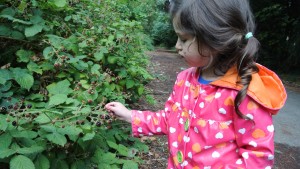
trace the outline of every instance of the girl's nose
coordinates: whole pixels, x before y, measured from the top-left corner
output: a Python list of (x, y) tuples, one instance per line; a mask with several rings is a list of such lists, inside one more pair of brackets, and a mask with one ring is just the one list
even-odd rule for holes
[(177, 51), (178, 52), (182, 50), (182, 46), (179, 39), (178, 37), (175, 47)]

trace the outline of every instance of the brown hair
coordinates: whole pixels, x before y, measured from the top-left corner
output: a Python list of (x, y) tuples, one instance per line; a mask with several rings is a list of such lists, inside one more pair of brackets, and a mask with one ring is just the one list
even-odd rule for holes
[(256, 58), (256, 54), (259, 48), (259, 42), (255, 37), (245, 38), (245, 36), (248, 32), (252, 32), (254, 35), (255, 25), (254, 20), (248, 0), (228, 0), (224, 1), (220, 0), (171, 0), (170, 7), (170, 12), (173, 22), (175, 28), (191, 35), (195, 36), (199, 46), (199, 50), (200, 52), (203, 46), (207, 47), (218, 54), (212, 58), (214, 59), (212, 66), (216, 74), (220, 75), (224, 75), (230, 67), (236, 66), (240, 80), (236, 81), (243, 86), (238, 93), (234, 101), (235, 110), (239, 116), (245, 119), (250, 119), (239, 110), (239, 106), (247, 94), (247, 90), (252, 79), (252, 74), (259, 71), (255, 62)]

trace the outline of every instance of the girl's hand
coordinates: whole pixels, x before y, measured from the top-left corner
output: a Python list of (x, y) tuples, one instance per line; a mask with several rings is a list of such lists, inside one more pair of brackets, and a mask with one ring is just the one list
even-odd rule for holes
[(122, 120), (124, 120), (130, 123), (131, 123), (131, 114), (132, 112), (125, 107), (122, 103), (116, 102), (111, 102), (105, 105), (105, 109), (106, 109), (111, 112), (112, 112), (116, 115)]

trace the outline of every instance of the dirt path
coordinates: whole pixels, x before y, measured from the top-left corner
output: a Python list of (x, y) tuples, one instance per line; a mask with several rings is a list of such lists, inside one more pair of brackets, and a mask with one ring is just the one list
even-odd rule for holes
[[(154, 75), (155, 79), (148, 84), (147, 87), (152, 93), (158, 104), (152, 105), (148, 105), (145, 101), (141, 100), (135, 107), (140, 110), (147, 110), (156, 111), (164, 108), (164, 102), (168, 99), (169, 95), (172, 90), (177, 74), (188, 67), (183, 58), (173, 52), (160, 50), (152, 52), (148, 52), (151, 59), (151, 65), (148, 70)], [(156, 136), (154, 137), (147, 137), (143, 138), (148, 145), (150, 149), (149, 153), (141, 155), (143, 160), (144, 160), (144, 164), (138, 168), (145, 169), (165, 169), (167, 166), (168, 151), (167, 146), (167, 140), (165, 136)], [(274, 169), (299, 169), (300, 167), (299, 163), (300, 159), (300, 152), (299, 148), (295, 147), (290, 147), (283, 144), (279, 144), (275, 143), (275, 164)]]

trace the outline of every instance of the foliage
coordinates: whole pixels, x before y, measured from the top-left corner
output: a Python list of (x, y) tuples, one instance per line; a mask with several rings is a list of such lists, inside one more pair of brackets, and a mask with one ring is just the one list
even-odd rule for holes
[(153, 22), (153, 26), (150, 33), (152, 38), (153, 38), (155, 46), (156, 45), (163, 45), (169, 48), (172, 47), (174, 47), (177, 39), (177, 36), (174, 31), (173, 28), (169, 15), (166, 11), (167, 11), (167, 5), (165, 0), (157, 0), (156, 2), (158, 10), (155, 15), (156, 16), (154, 21)]
[(255, 14), (257, 25), (257, 37), (261, 43), (261, 52), (258, 61), (273, 69), (279, 70), (286, 73), (292, 70), (298, 69), (299, 71), (300, 59), (299, 61), (300, 50), (298, 46), (300, 45), (300, 33), (299, 31), (300, 27), (299, 2), (290, 0), (277, 0), (257, 1), (251, 1), (251, 3)]
[[(7, 0), (0, 3), (0, 47), (1, 51), (0, 58), (0, 151), (0, 166), (9, 164), (10, 168), (42, 169), (55, 168), (81, 168), (136, 168), (140, 160), (135, 154), (148, 150), (146, 146), (129, 135), (129, 126), (115, 119), (102, 108), (107, 101), (117, 100), (124, 103), (126, 101), (135, 101), (144, 95), (148, 96), (143, 85), (153, 77), (145, 70), (149, 60), (144, 53), (151, 44), (151, 40), (144, 33), (143, 23), (149, 20), (141, 11), (130, 12), (126, 5), (130, 1), (120, 0), (80, 0), (40, 0), (42, 1), (32, 0), (11, 1)], [(142, 22), (137, 20), (143, 18)]]

